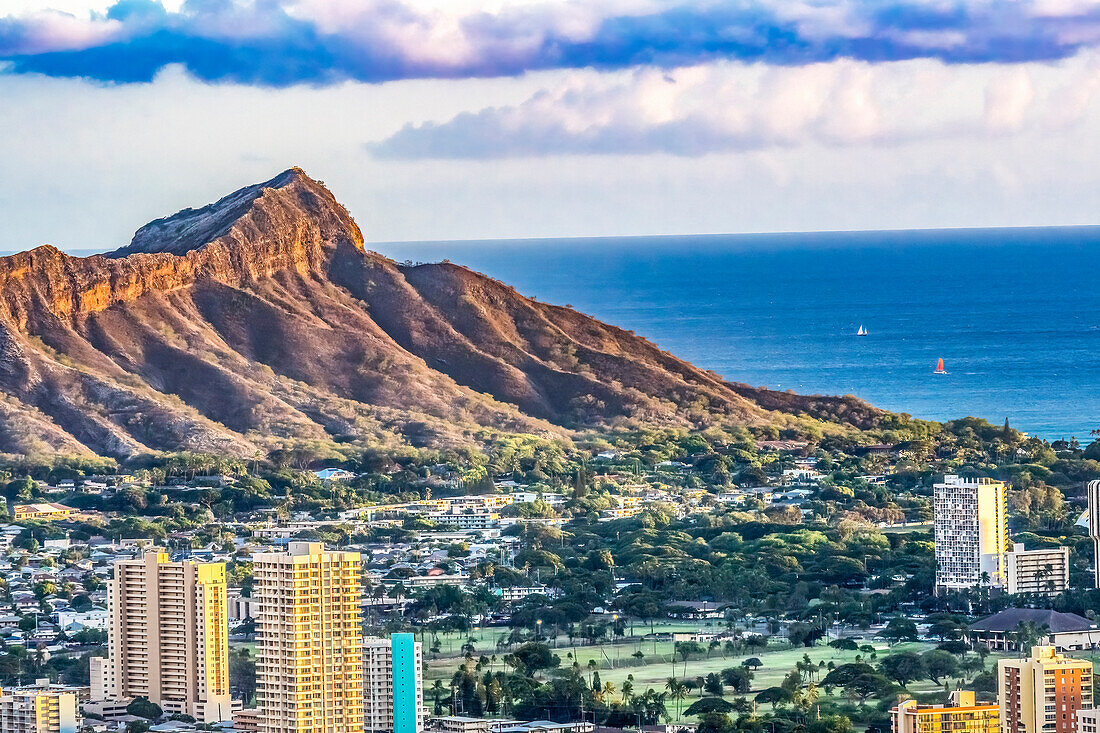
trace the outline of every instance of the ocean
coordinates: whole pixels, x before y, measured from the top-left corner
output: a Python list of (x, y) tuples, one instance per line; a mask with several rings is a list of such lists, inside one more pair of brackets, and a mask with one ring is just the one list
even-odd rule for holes
[[(937, 421), (974, 415), (1050, 439), (1077, 437), (1083, 444), (1100, 425), (1100, 226), (1021, 229), (948, 230), (381, 243), (367, 245), (400, 261), (434, 262), (447, 259), (495, 277), (542, 301), (569, 305), (611, 324), (635, 331), (676, 355), (733, 381), (804, 393), (851, 394), (883, 408)], [(938, 358), (944, 359), (947, 375), (933, 375)], [(862, 324), (869, 335), (855, 335)]]
[[(644, 336), (670, 352), (733, 381), (804, 393), (851, 394), (887, 409), (937, 421), (974, 415), (1050, 439), (1076, 437), (1084, 443), (1100, 423), (1100, 227), (473, 241), (371, 244), (372, 248), (398, 260), (432, 262), (447, 259), (493, 276), (542, 301), (566, 305)], [(947, 375), (933, 374), (938, 358), (944, 359)], [(855, 335), (862, 324), (869, 335)]]

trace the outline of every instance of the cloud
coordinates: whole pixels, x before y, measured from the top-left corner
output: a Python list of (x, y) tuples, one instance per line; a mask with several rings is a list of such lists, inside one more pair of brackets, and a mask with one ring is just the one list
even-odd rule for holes
[(1035, 91), (1031, 78), (1024, 69), (1015, 69), (1010, 73), (994, 80), (986, 90), (985, 101), (985, 118), (990, 129), (1005, 131), (1019, 130), (1025, 123), (1027, 115), (1035, 97)]
[(541, 90), (518, 104), (461, 113), (446, 121), (411, 124), (368, 148), (378, 159), (482, 159), (571, 154), (583, 155), (664, 154), (688, 156), (816, 145), (837, 148), (859, 145), (896, 145), (925, 140), (963, 139), (1014, 134), (1026, 129), (1054, 131), (1087, 118), (1100, 91), (1100, 55), (1085, 55), (1059, 66), (1041, 65), (950, 67), (938, 61), (921, 60), (881, 64), (844, 60), (792, 68), (724, 62), (672, 70), (640, 69), (624, 81), (611, 81), (598, 74), (579, 73), (555, 88)]
[(190, 0), (171, 12), (154, 0), (120, 0), (105, 13), (76, 15), (47, 11), (0, 17), (0, 57), (14, 73), (32, 73), (124, 83), (149, 81), (168, 65), (181, 65), (199, 80), (273, 86), (333, 84), (349, 80), (376, 82), (413, 78), (459, 78), (508, 76), (536, 70), (594, 68), (602, 70), (649, 66), (667, 69), (723, 60), (799, 66), (844, 59), (879, 62), (926, 58), (951, 63), (1008, 63), (1063, 59), (1100, 44), (1100, 5), (1084, 0), (732, 0), (526, 0), (498, 3), (463, 0)]

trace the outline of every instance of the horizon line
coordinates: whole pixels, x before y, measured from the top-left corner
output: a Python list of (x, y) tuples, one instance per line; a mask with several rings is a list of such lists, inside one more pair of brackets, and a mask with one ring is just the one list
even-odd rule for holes
[[(364, 243), (368, 250), (377, 251), (374, 247), (391, 245), (396, 246), (418, 244), (534, 243), (560, 240), (590, 241), (595, 240), (660, 239), (688, 239), (712, 237), (786, 237), (834, 235), (857, 235), (923, 233), (980, 232), (1034, 232), (1058, 230), (1097, 230), (1100, 234), (1100, 224), (1019, 225), (857, 229), (781, 230), (769, 230), (738, 232), (702, 232), (682, 234), (630, 234), (511, 236), (447, 239), (368, 240)], [(0, 257), (11, 256), (46, 246), (53, 247), (70, 256), (87, 257), (107, 254), (113, 250), (101, 250), (97, 248), (65, 248), (46, 242), (16, 250), (0, 250)]]
[(703, 232), (680, 234), (617, 234), (478, 237), (451, 239), (416, 239), (367, 241), (368, 248), (373, 245), (444, 244), (504, 242), (543, 242), (557, 240), (610, 240), (633, 239), (681, 239), (711, 237), (799, 236), (922, 233), (973, 232), (986, 231), (1025, 231), (1097, 229), (1100, 233), (1100, 224), (1014, 225), (921, 227), (858, 229), (785, 230), (765, 230), (738, 232)]

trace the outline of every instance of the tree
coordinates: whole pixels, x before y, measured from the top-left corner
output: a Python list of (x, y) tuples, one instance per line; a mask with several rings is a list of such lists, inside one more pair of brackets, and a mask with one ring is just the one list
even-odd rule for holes
[(820, 693), (818, 687), (814, 683), (810, 683), (802, 689), (794, 691), (794, 701), (797, 706), (805, 712), (807, 712), (817, 703)]
[(685, 676), (687, 673), (687, 662), (690, 656), (705, 653), (705, 649), (698, 642), (692, 641), (676, 642), (674, 646), (676, 652), (681, 658), (685, 665)]
[(529, 642), (518, 647), (511, 655), (515, 667), (522, 669), (529, 677), (541, 670), (557, 667), (560, 663), (560, 658), (552, 653), (548, 645), (540, 642)]
[(920, 655), (914, 652), (901, 652), (887, 657), (880, 662), (880, 667), (886, 676), (904, 686), (912, 681), (922, 678), (927, 672), (924, 661)]
[(943, 641), (954, 640), (960, 639), (966, 630), (965, 625), (961, 624), (952, 618), (942, 618), (936, 620), (929, 625), (929, 634)]
[(670, 698), (676, 701), (677, 705), (677, 717), (679, 717), (682, 701), (687, 697), (688, 691), (687, 685), (674, 677), (669, 677), (666, 681), (665, 688)]
[(255, 619), (251, 617), (246, 617), (234, 630), (235, 633), (243, 635), (247, 640), (254, 640), (256, 633), (256, 626)]
[(806, 729), (807, 733), (852, 733), (853, 727), (851, 721), (845, 716), (834, 715), (832, 716), (821, 716), (819, 719), (807, 722)]
[(831, 670), (822, 681), (822, 684), (826, 686), (845, 687), (853, 680), (862, 675), (876, 675), (877, 673), (874, 668), (867, 664), (860, 662), (854, 662), (838, 666)]
[(803, 646), (810, 647), (814, 646), (815, 642), (824, 635), (824, 631), (820, 625), (813, 625), (802, 623), (795, 623), (790, 625), (788, 632), (789, 641), (792, 646)]
[(1017, 649), (1022, 656), (1029, 654), (1032, 647), (1038, 644), (1038, 642), (1049, 634), (1049, 628), (1046, 624), (1040, 625), (1033, 621), (1020, 621), (1012, 632), (1012, 637)]
[(882, 675), (874, 673), (858, 675), (844, 686), (845, 692), (854, 699), (858, 700), (860, 706), (864, 705), (867, 699), (871, 697), (884, 697), (889, 693), (891, 686), (888, 680)]
[(444, 709), (441, 701), (447, 692), (446, 688), (441, 681), (437, 679), (429, 691), (433, 695), (434, 709), (434, 715), (439, 716), (444, 715)]
[(922, 660), (926, 668), (929, 678), (937, 685), (941, 684), (940, 679), (957, 674), (958, 670), (958, 664), (956, 658), (948, 652), (938, 649), (934, 649), (924, 654)]
[(763, 666), (763, 662), (759, 658), (755, 657), (751, 657), (742, 662), (742, 666), (747, 667), (754, 669), (758, 669)]
[(919, 637), (915, 623), (909, 619), (901, 616), (897, 616), (890, 619), (880, 635), (892, 643), (895, 643), (902, 640), (910, 641), (914, 641)]
[(128, 714), (152, 720), (160, 718), (163, 714), (162, 709), (145, 697), (136, 697), (126, 708)]
[(773, 710), (779, 705), (792, 701), (793, 697), (791, 691), (782, 687), (770, 687), (760, 692), (755, 696), (755, 700), (758, 704), (767, 703), (772, 705)]
[(735, 692), (743, 694), (749, 692), (754, 675), (752, 671), (745, 667), (730, 667), (723, 669), (720, 673), (721, 681)]
[(710, 673), (706, 676), (703, 688), (708, 694), (718, 697), (721, 697), (723, 693), (723, 684), (721, 679), (717, 673)]
[(234, 649), (230, 647), (229, 654), (229, 680), (231, 688), (236, 689), (246, 703), (251, 701), (255, 695), (256, 685), (256, 665), (247, 648)]
[(728, 713), (735, 712), (737, 707), (736, 705), (719, 697), (705, 697), (696, 701), (683, 712), (685, 716), (703, 715), (711, 712)]
[(841, 638), (829, 642), (828, 646), (836, 649), (848, 651), (855, 651), (859, 649), (857, 642), (849, 638)]
[(667, 697), (666, 693), (659, 693), (649, 688), (644, 694), (632, 697), (631, 708), (636, 715), (640, 725), (655, 725), (662, 721), (668, 721), (669, 717), (665, 703)]
[(759, 634), (754, 634), (749, 636), (745, 640), (745, 645), (750, 651), (754, 649), (765, 649), (767, 645), (767, 637)]
[(706, 713), (701, 717), (697, 729), (697, 733), (730, 733), (735, 727), (728, 714), (715, 711)]

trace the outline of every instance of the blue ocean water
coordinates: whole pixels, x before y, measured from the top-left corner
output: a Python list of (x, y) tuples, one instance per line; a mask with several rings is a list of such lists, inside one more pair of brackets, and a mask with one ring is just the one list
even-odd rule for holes
[[(499, 279), (543, 301), (564, 304), (647, 337), (672, 353), (734, 381), (806, 393), (852, 394), (885, 408), (939, 421), (973, 414), (1048, 438), (1077, 436), (1084, 442), (1100, 420), (1100, 227), (1059, 228), (485, 241), (374, 244), (375, 249), (398, 260), (437, 261), (446, 258)], [(944, 358), (948, 375), (933, 375), (937, 358)], [(862, 323), (870, 335), (854, 335)]]

